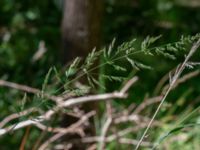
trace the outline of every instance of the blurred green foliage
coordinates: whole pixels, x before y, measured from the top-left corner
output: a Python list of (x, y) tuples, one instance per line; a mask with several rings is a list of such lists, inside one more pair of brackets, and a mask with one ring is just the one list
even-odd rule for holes
[[(31, 82), (33, 78), (42, 77), (47, 71), (50, 66), (54, 63), (57, 58), (55, 57), (59, 48), (60, 44), (60, 30), (59, 28), (61, 20), (61, 12), (56, 5), (54, 1), (28, 1), (8, 0), (4, 0), (0, 2), (0, 33), (1, 39), (0, 52), (1, 56), (0, 63), (0, 74), (4, 76), (7, 79), (23, 82), (27, 82), (32, 84), (36, 83), (35, 86), (37, 86), (38, 82)], [(41, 40), (45, 41), (48, 50), (44, 57), (45, 58), (36, 64), (32, 64), (31, 61), (32, 57), (37, 50), (39, 43)], [(31, 77), (25, 81), (24, 81), (24, 77), (28, 75)], [(36, 74), (32, 74), (33, 70)], [(38, 69), (42, 67), (44, 69)]]
[[(61, 41), (60, 26), (62, 15), (62, 1), (50, 0), (0, 0), (0, 78), (11, 81), (29, 85), (40, 88), (50, 67), (57, 66), (61, 68), (58, 52), (60, 48)], [(138, 43), (134, 45), (139, 48), (138, 44), (148, 35), (155, 35), (153, 36), (163, 35), (162, 39), (158, 45), (164, 43), (177, 41), (183, 35), (192, 35), (200, 31), (200, 12), (199, 7), (189, 5), (190, 1), (172, 0), (109, 0), (104, 0), (104, 12), (102, 26), (102, 45), (106, 45), (110, 43), (115, 36), (117, 45), (134, 37), (138, 39)], [(154, 96), (154, 89), (159, 80), (181, 60), (183, 60), (184, 54), (178, 54), (178, 59), (174, 61), (164, 58), (153, 58), (142, 55), (133, 56), (146, 64), (150, 64), (154, 69), (151, 71), (147, 70), (137, 71), (132, 71), (132, 68), (123, 62), (118, 62), (125, 64), (131, 74), (137, 74), (140, 78), (141, 82), (135, 85), (138, 87), (130, 93), (131, 98), (124, 103), (114, 102), (113, 106), (121, 108), (121, 105), (128, 105), (133, 101), (139, 103), (147, 96)], [(199, 95), (200, 90), (199, 79), (195, 78), (188, 82), (184, 83), (183, 85), (170, 95), (168, 103), (173, 105), (174, 101), (180, 102), (176, 105), (170, 111), (164, 110), (159, 114), (164, 117), (167, 113), (172, 116), (179, 113), (195, 108), (199, 103), (199, 99), (196, 99)], [(5, 89), (0, 87), (0, 120), (5, 116), (11, 112), (16, 112), (19, 106), (19, 102), (24, 96), (15, 90)], [(0, 150), (18, 149), (20, 143), (17, 139), (22, 139), (24, 131), (20, 130), (13, 135), (7, 135), (4, 138), (0, 137)], [(199, 129), (195, 128), (194, 132), (187, 134), (187, 140), (182, 143), (178, 141), (168, 147), (171, 149), (179, 149), (180, 146), (188, 146), (184, 149), (195, 149), (194, 146), (198, 147), (199, 135), (197, 137), (192, 144), (187, 144), (197, 132), (199, 133)], [(45, 41), (47, 49), (48, 49), (43, 58), (35, 63), (30, 62), (41, 40)], [(116, 72), (109, 68), (104, 68), (106, 72), (119, 75), (126, 76), (128, 73)], [(36, 139), (39, 134), (37, 130), (30, 135), (30, 143)], [(107, 81), (107, 85), (111, 91), (115, 89), (119, 86), (117, 82), (114, 85)], [(156, 139), (162, 133), (166, 131), (165, 128), (157, 131), (152, 139)], [(110, 143), (110, 149), (114, 149), (116, 143)], [(187, 106), (192, 102), (188, 101), (194, 99), (192, 106)], [(195, 116), (194, 121), (200, 120), (198, 116)], [(29, 99), (27, 103), (32, 103)], [(153, 110), (149, 110), (151, 113)]]

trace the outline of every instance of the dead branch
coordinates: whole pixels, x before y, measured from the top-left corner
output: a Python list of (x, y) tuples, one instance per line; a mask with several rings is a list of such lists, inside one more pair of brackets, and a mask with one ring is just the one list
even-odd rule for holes
[[(138, 132), (141, 129), (147, 127), (148, 124), (144, 122), (141, 122), (141, 123), (133, 127), (127, 128), (117, 132), (108, 136), (103, 139), (102, 138), (101, 136), (87, 137), (83, 137), (82, 140), (83, 143), (87, 143), (102, 142), (109, 143), (115, 141), (113, 140), (118, 140), (118, 142), (121, 140), (119, 139), (124, 139), (124, 135), (125, 137), (127, 134), (134, 133)], [(119, 143), (129, 144), (137, 145), (136, 144), (136, 140), (133, 140), (131, 143), (127, 142), (123, 142), (123, 140)], [(156, 127), (160, 125), (153, 123), (152, 127), (153, 126)], [(147, 146), (148, 148), (148, 146), (144, 144), (144, 145), (141, 146)], [(149, 145), (149, 146), (153, 146), (151, 145), (153, 144)]]
[[(119, 136), (119, 142), (122, 144), (137, 145), (137, 144), (139, 141), (133, 139), (121, 138)], [(97, 142), (102, 142), (102, 138), (100, 137), (92, 137), (94, 139), (91, 140), (87, 140), (89, 139), (82, 141), (86, 143)], [(154, 145), (149, 142), (145, 141), (146, 142), (143, 142), (141, 146), (148, 147)], [(111, 142), (113, 141), (111, 141), (107, 138), (105, 138), (104, 141), (104, 142), (108, 143)]]
[(17, 130), (21, 128), (23, 128), (30, 125), (37, 125), (37, 123), (42, 122), (46, 120), (46, 121), (52, 118), (50, 117), (53, 115), (59, 110), (63, 108), (69, 107), (80, 104), (93, 101), (103, 101), (116, 98), (125, 98), (127, 97), (127, 93), (126, 93), (131, 84), (133, 84), (139, 79), (136, 77), (134, 77), (128, 81), (125, 85), (120, 92), (116, 92), (104, 94), (95, 95), (80, 97), (76, 98), (72, 98), (68, 100), (61, 103), (57, 104), (57, 106), (56, 106), (50, 110), (49, 110), (44, 114), (39, 116), (34, 119), (29, 119), (18, 123), (10, 126), (6, 128), (0, 128), (0, 136), (5, 134), (12, 130), (13, 131)]
[[(136, 144), (140, 141), (137, 140), (125, 138), (120, 138), (119, 141), (121, 144), (125, 144), (138, 145)], [(153, 144), (149, 142), (145, 141), (143, 141), (141, 146), (145, 147), (149, 147), (154, 145)]]
[[(35, 94), (38, 95), (36, 94), (40, 94), (42, 93), (41, 90), (35, 88), (29, 87), (30, 86), (15, 83), (3, 80), (0, 80), (0, 86), (8, 87), (11, 88), (22, 91), (29, 93)], [(59, 103), (62, 99), (61, 97), (53, 96), (46, 93), (43, 93), (43, 95), (47, 98), (56, 102), (57, 103)]]
[(35, 111), (37, 111), (37, 109), (33, 108), (29, 108), (31, 109), (28, 109), (24, 111), (17, 113), (12, 114), (3, 119), (0, 123), (0, 128), (3, 128), (6, 124), (12, 120), (19, 118), (26, 115)]
[(109, 116), (105, 123), (102, 129), (101, 139), (102, 139), (100, 142), (100, 150), (104, 150), (105, 144), (106, 135), (112, 122), (112, 118), (110, 117)]
[(51, 137), (41, 145), (38, 149), (39, 150), (43, 150), (47, 147), (48, 147), (49, 144), (55, 141), (63, 136), (69, 132), (75, 132), (73, 131), (78, 129), (76, 128), (78, 128), (91, 117), (95, 115), (96, 114), (95, 111), (91, 111), (93, 112), (90, 112), (84, 115), (78, 122), (73, 124), (69, 127), (67, 129), (66, 128), (64, 132), (60, 132), (56, 134)]
[(102, 150), (106, 149), (105, 148), (105, 141), (104, 141), (106, 137), (108, 131), (113, 121), (113, 115), (112, 117), (113, 110), (112, 105), (110, 101), (106, 101), (107, 116), (107, 119), (102, 128), (101, 136), (102, 140), (100, 143), (99, 149)]
[(144, 109), (150, 105), (152, 105), (152, 104), (160, 102), (162, 98), (162, 96), (158, 96), (156, 97), (155, 97), (144, 100), (144, 102), (143, 102), (134, 110), (133, 114), (138, 114)]
[[(195, 70), (197, 71), (194, 71), (184, 75), (183, 77), (179, 78), (173, 87), (173, 89), (180, 85), (181, 84), (194, 77), (199, 75), (200, 73), (200, 71), (199, 70)], [(162, 93), (166, 93), (164, 92), (169, 88), (169, 84), (168, 84), (163, 88)]]

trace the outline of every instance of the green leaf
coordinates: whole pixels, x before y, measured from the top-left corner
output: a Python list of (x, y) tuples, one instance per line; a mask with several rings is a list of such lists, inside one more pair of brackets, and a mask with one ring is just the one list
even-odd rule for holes
[(111, 43), (108, 49), (108, 57), (110, 57), (115, 43), (116, 39), (114, 38)]
[(133, 59), (132, 61), (132, 59), (128, 57), (126, 58), (127, 60), (132, 66), (134, 68), (137, 70), (139, 70), (139, 69), (134, 61)]
[(145, 40), (141, 43), (141, 50), (145, 52), (146, 54), (148, 51), (149, 46), (155, 42), (162, 37), (161, 36), (160, 34), (159, 36), (155, 37), (153, 37), (147, 36)]
[(81, 59), (79, 57), (75, 58), (75, 59), (69, 67), (65, 72), (66, 77), (68, 80), (68, 78), (76, 73), (78, 69), (78, 65), (79, 65)]
[(54, 65), (53, 70), (55, 74), (55, 76), (59, 82), (62, 82), (62, 80), (55, 66)]
[(23, 99), (22, 98), (21, 108), (20, 106), (21, 111), (23, 111), (26, 103), (27, 101), (27, 94), (25, 92)]
[(48, 81), (50, 77), (50, 75), (53, 69), (51, 68), (50, 68), (46, 76), (45, 77), (44, 83), (43, 83), (42, 88), (42, 92), (41, 93), (43, 98), (44, 91), (48, 83)]
[(127, 71), (126, 68), (122, 67), (118, 65), (112, 64), (112, 65), (114, 68), (115, 69), (118, 71), (123, 71), (123, 72)]
[(168, 137), (180, 131), (181, 133), (181, 130), (186, 128), (191, 127), (200, 126), (200, 124), (199, 123), (195, 123), (193, 124), (188, 124), (181, 126), (175, 128), (171, 130), (165, 134), (160, 138), (159, 138), (157, 143), (156, 141), (156, 143), (152, 149), (154, 149), (162, 142)]
[(93, 88), (95, 88), (95, 86), (90, 76), (87, 76), (87, 78), (89, 85)]
[(152, 67), (144, 64), (137, 61), (135, 61), (135, 63), (138, 68), (145, 69), (150, 69), (148, 70), (152, 69)]
[(106, 89), (105, 86), (102, 85), (99, 81), (94, 78), (92, 78), (92, 81), (98, 86), (105, 90)]
[(125, 80), (125, 78), (120, 76), (116, 76), (108, 75), (103, 74), (102, 77), (111, 81), (116, 81), (121, 82)]
[(92, 52), (89, 53), (85, 60), (85, 62), (82, 67), (82, 68), (87, 69), (89, 69), (95, 62), (98, 58), (98, 57), (101, 53), (101, 51), (96, 52), (96, 48), (95, 47), (92, 51)]

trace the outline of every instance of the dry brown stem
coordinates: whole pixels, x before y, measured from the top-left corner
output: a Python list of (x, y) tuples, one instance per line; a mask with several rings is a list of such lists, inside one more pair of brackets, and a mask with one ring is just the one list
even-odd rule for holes
[(186, 57), (183, 63), (177, 67), (177, 68), (173, 76), (170, 76), (170, 83), (169, 87), (166, 92), (165, 92), (163, 97), (153, 116), (150, 121), (142, 136), (139, 141), (135, 149), (136, 150), (138, 150), (144, 139), (148, 131), (151, 127), (152, 124), (155, 119), (155, 118), (160, 110), (160, 109), (165, 101), (166, 98), (169, 94), (171, 90), (172, 90), (180, 76), (187, 65), (187, 64), (189, 60), (193, 55), (199, 47), (200, 45), (200, 39), (197, 39), (199, 40), (195, 43), (193, 45), (189, 52), (189, 53)]

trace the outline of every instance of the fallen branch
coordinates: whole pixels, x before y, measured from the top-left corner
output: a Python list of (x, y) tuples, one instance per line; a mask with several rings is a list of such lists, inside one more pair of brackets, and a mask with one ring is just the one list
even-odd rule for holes
[[(194, 78), (194, 77), (199, 75), (200, 73), (200, 71), (198, 70), (191, 72), (178, 79), (176, 83), (173, 87), (173, 89), (177, 87), (178, 85), (183, 83), (192, 78)], [(163, 88), (162, 93), (166, 93), (165, 92), (169, 87), (171, 85), (168, 84)]]
[(21, 117), (26, 115), (35, 111), (37, 111), (37, 109), (33, 108), (29, 108), (31, 109), (28, 109), (24, 111), (17, 113), (12, 114), (3, 119), (0, 123), (0, 128), (2, 128), (9, 122), (13, 120)]
[[(92, 137), (92, 139), (91, 140), (87, 139), (86, 141), (86, 139), (81, 142), (87, 143), (98, 142), (102, 142), (102, 140), (107, 143), (112, 142), (109, 138), (105, 138), (104, 140), (100, 137)], [(137, 145), (137, 144), (139, 141), (132, 139), (130, 139), (118, 137), (118, 141), (122, 144), (126, 144)], [(149, 142), (145, 141), (146, 142), (143, 142), (141, 146), (147, 147), (152, 146), (153, 146), (153, 144)]]
[(0, 136), (5, 134), (11, 131), (14, 131), (27, 126), (32, 125), (37, 125), (37, 123), (49, 120), (56, 112), (63, 108), (72, 107), (72, 106), (88, 102), (97, 101), (103, 101), (116, 98), (125, 98), (127, 97), (127, 93), (126, 93), (128, 90), (138, 79), (137, 77), (134, 77), (128, 81), (122, 89), (118, 92), (109, 93), (105, 94), (94, 95), (81, 97), (68, 99), (68, 100), (58, 104), (50, 110), (49, 110), (44, 114), (37, 117), (33, 119), (29, 119), (18, 123), (10, 126), (6, 128), (0, 128)]
[(134, 111), (133, 114), (139, 114), (143, 109), (148, 108), (146, 107), (155, 103), (159, 103), (162, 99), (162, 96), (156, 96), (158, 97), (149, 98), (145, 100), (144, 99), (144, 103), (143, 101)]
[(84, 115), (78, 122), (73, 124), (69, 127), (67, 129), (66, 128), (64, 132), (60, 132), (56, 134), (51, 137), (41, 145), (38, 149), (39, 150), (43, 150), (47, 148), (49, 144), (55, 141), (60, 138), (66, 134), (70, 132), (74, 132), (79, 127), (86, 121), (91, 117), (94, 115), (95, 115), (95, 111), (91, 111), (93, 112), (90, 112)]
[[(0, 80), (0, 86), (8, 87), (11, 88), (22, 91), (29, 93), (35, 94), (38, 95), (36, 94), (40, 94), (42, 93), (41, 90), (27, 86), (28, 85), (23, 85), (7, 81), (3, 80)], [(50, 99), (55, 102), (58, 103), (63, 99), (60, 97), (50, 95), (46, 93), (43, 93), (43, 94), (46, 98)]]

